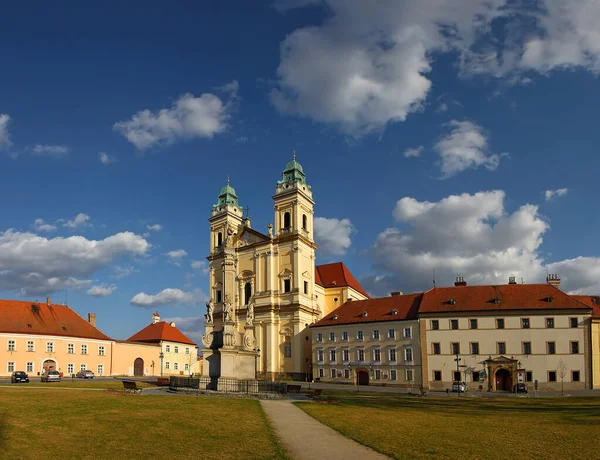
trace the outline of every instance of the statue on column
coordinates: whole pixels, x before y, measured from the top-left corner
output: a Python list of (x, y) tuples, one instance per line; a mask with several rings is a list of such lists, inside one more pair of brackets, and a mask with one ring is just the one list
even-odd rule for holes
[(206, 303), (207, 312), (205, 315), (207, 325), (208, 324), (212, 324), (213, 322), (213, 314), (214, 306), (211, 299), (207, 302)]
[(228, 228), (227, 231), (226, 242), (225, 246), (231, 248), (233, 245), (233, 240), (235, 233), (233, 230), (233, 229)]
[(232, 319), (231, 314), (232, 304), (228, 295), (225, 296), (225, 301), (223, 304), (223, 321), (231, 321)]
[(268, 229), (268, 235), (269, 237), (273, 237), (273, 226), (270, 222), (267, 227)]
[(246, 325), (251, 326), (253, 325), (254, 313), (254, 299), (251, 299), (247, 306), (246, 323)]

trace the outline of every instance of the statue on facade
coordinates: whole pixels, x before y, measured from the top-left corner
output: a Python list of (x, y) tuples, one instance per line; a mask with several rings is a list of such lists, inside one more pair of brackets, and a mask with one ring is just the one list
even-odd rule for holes
[(213, 322), (213, 314), (214, 306), (211, 299), (207, 302), (206, 303), (207, 312), (205, 315), (206, 321), (208, 324), (212, 324)]
[(267, 227), (268, 229), (268, 235), (269, 237), (273, 237), (273, 226), (270, 222)]
[(246, 323), (246, 325), (251, 326), (253, 325), (254, 315), (254, 301), (255, 300), (251, 299), (247, 306)]
[(233, 229), (228, 228), (227, 231), (226, 242), (225, 246), (231, 248), (233, 245), (233, 240), (235, 233), (233, 230)]
[(232, 319), (231, 314), (232, 304), (228, 295), (225, 296), (225, 301), (223, 304), (223, 321), (231, 321)]

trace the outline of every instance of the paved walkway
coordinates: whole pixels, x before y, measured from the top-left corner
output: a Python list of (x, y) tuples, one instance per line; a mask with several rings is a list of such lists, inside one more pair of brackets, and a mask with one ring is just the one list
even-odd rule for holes
[(261, 404), (266, 414), (282, 444), (288, 451), (294, 460), (311, 460), (318, 459), (327, 460), (360, 458), (362, 460), (388, 460), (388, 457), (378, 453), (373, 450), (343, 436), (334, 430), (314, 419), (289, 401), (267, 400), (261, 400)]

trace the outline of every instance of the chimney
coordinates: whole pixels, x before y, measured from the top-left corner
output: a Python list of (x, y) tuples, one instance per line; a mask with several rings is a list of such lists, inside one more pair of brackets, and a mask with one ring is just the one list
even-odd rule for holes
[(96, 327), (96, 314), (94, 313), (88, 313), (88, 322), (94, 327)]
[(158, 312), (154, 312), (152, 315), (152, 324), (156, 324), (156, 323), (160, 322), (160, 317)]
[(51, 298), (49, 297), (47, 298), (46, 299), (46, 304), (47, 306), (51, 306)]
[(403, 295), (403, 292), (399, 291), (394, 291), (390, 293), (391, 298), (392, 297), (396, 296), (400, 296)]
[(549, 274), (546, 280), (548, 284), (557, 288), (558, 289), (560, 289), (560, 279), (558, 274)]
[(509, 277), (509, 283), (508, 281), (509, 286), (511, 284), (517, 284), (514, 276), (510, 276), (512, 277)]
[(456, 279), (455, 284), (454, 282), (455, 287), (462, 286), (467, 286), (467, 282), (465, 281), (463, 277), (456, 277)]

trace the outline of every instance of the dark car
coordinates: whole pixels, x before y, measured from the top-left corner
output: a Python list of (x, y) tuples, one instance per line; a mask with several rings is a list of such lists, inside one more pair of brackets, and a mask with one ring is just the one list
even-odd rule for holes
[(28, 374), (22, 371), (16, 371), (12, 373), (11, 378), (11, 383), (29, 383), (29, 379)]
[(516, 393), (528, 393), (528, 388), (527, 384), (523, 383), (517, 383), (516, 386)]

